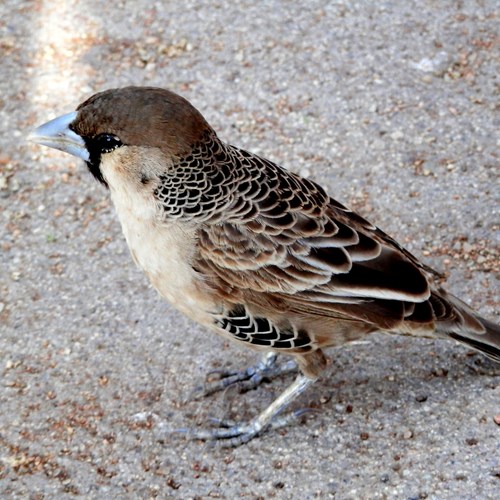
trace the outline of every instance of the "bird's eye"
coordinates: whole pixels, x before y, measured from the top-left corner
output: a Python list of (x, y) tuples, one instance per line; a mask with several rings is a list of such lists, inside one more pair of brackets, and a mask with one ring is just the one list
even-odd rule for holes
[(108, 153), (121, 146), (122, 144), (121, 140), (117, 136), (110, 134), (104, 133), (95, 137), (94, 140), (101, 154), (104, 153)]

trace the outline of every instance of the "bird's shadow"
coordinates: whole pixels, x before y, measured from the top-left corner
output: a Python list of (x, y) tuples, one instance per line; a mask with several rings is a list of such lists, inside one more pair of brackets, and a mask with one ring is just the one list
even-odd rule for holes
[[(423, 341), (424, 345), (416, 346), (422, 340), (402, 338), (388, 341), (377, 340), (374, 347), (370, 342), (363, 346), (349, 346), (329, 352), (331, 364), (315, 385), (294, 401), (287, 410), (297, 412), (302, 420), (316, 420), (319, 425), (322, 419), (334, 418), (343, 423), (342, 414), (348, 415), (355, 409), (362, 414), (369, 414), (375, 410), (385, 408), (390, 412), (398, 411), (408, 413), (418, 408), (421, 403), (446, 396), (448, 399), (465, 391), (473, 380), (483, 376), (488, 377), (497, 375), (499, 371), (495, 363), (487, 358), (459, 346), (450, 354), (450, 344), (445, 341)], [(242, 392), (237, 383), (217, 394), (213, 394), (196, 402), (186, 402), (187, 407), (197, 404), (196, 410), (191, 415), (198, 426), (210, 425), (210, 421), (247, 420), (255, 416), (276, 398), (294, 379), (294, 374), (288, 374), (278, 379), (264, 382), (253, 390)], [(419, 358), (412, 354), (412, 364), (408, 363), (408, 350), (419, 349)]]

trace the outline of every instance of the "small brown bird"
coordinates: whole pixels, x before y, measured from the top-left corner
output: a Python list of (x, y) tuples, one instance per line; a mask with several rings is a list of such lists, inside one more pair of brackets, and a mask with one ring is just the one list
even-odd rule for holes
[(277, 352), (294, 356), (301, 372), (296, 381), (267, 409), (248, 423), (191, 433), (194, 438), (226, 440), (229, 445), (242, 444), (265, 430), (290, 420), (276, 415), (319, 376), (327, 364), (323, 350), (363, 338), (377, 330), (425, 337), (436, 336), (456, 339), (500, 362), (500, 327), (478, 316), (467, 305), (441, 288), (439, 274), (423, 264), (383, 231), (330, 197), (320, 185), (288, 171), (266, 159), (222, 142), (200, 113), (183, 98), (168, 90), (146, 87), (128, 87), (100, 92), (79, 105), (77, 110), (46, 123), (32, 133), (31, 140), (82, 158), (95, 178), (108, 188), (133, 258), (162, 296), (186, 315), (214, 331), (241, 344), (271, 353), (256, 370), (248, 370), (216, 385), (219, 389), (246, 376), (256, 383), (262, 372), (272, 372)]

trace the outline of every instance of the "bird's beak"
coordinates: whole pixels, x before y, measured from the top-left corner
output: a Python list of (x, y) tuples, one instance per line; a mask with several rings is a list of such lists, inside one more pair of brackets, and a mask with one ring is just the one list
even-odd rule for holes
[(65, 152), (80, 158), (85, 161), (89, 161), (89, 154), (84, 141), (81, 137), (68, 127), (76, 118), (78, 112), (75, 111), (56, 118), (38, 127), (28, 136), (28, 140), (43, 145)]

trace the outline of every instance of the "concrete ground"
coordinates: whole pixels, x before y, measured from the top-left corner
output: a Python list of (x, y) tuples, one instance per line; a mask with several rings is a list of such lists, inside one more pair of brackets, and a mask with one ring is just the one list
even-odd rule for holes
[(131, 84), (169, 87), (191, 100), (225, 140), (261, 154), (326, 186), (332, 195), (377, 223), (429, 264), (449, 274), (447, 288), (493, 319), (498, 305), (499, 51), (499, 12), (496, 0), (371, 2), (311, 0), (307, 2), (228, 0), (172, 2), (37, 1), (5, 0), (0, 3), (0, 498), (179, 498), (494, 499), (500, 490), (500, 379), (498, 366), (452, 342), (375, 335), (363, 343), (330, 351), (332, 366), (320, 381), (294, 403), (293, 408), (313, 407), (316, 411), (283, 431), (271, 432), (237, 449), (224, 450), (167, 433), (168, 429), (210, 425), (210, 417), (252, 418), (292, 381), (292, 375), (242, 395), (236, 389), (191, 403), (184, 400), (214, 367), (242, 368), (256, 360), (255, 353), (227, 344), (186, 319), (160, 300), (132, 263), (105, 190), (94, 181), (80, 162), (56, 151), (28, 144), (24, 137), (36, 125), (68, 111), (97, 90)]

